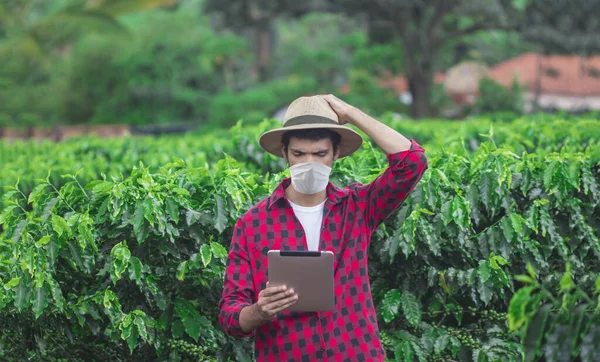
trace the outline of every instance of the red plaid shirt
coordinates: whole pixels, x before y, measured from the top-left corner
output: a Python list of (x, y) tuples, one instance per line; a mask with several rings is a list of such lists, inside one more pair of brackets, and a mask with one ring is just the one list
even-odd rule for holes
[(224, 288), (220, 305), (219, 321), (224, 330), (231, 335), (242, 337), (255, 336), (255, 356), (258, 361), (383, 361), (385, 354), (380, 340), (376, 313), (372, 299), (368, 275), (367, 254), (372, 232), (395, 210), (401, 205), (414, 188), (428, 166), (424, 151), (415, 141), (411, 141), (411, 149), (388, 156), (389, 168), (371, 183), (364, 185), (355, 183), (345, 188), (339, 188), (330, 182), (328, 186), (320, 240), (320, 249), (334, 252), (335, 293), (336, 311), (306, 313), (283, 311), (272, 321), (266, 323), (252, 332), (246, 334), (240, 329), (239, 318), (241, 309), (257, 302), (258, 293), (267, 286), (267, 253), (270, 249), (293, 250), (307, 250), (305, 234), (291, 207), (284, 197), (284, 190), (291, 183), (289, 178), (283, 180), (270, 196), (253, 207), (238, 220), (236, 224), (228, 257)]

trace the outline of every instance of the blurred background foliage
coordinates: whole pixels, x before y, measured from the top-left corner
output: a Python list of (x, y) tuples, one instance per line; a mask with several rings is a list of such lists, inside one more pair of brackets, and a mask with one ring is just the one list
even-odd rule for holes
[[(0, 7), (0, 127), (54, 126), (61, 124), (141, 124), (190, 123), (212, 127), (229, 127), (241, 118), (253, 124), (271, 116), (293, 98), (306, 94), (335, 92), (351, 103), (377, 115), (390, 112), (417, 117), (437, 117), (453, 106), (440, 85), (434, 82), (435, 72), (443, 72), (460, 62), (472, 60), (491, 65), (529, 51), (590, 55), (600, 48), (597, 36), (598, 23), (591, 14), (600, 8), (600, 1), (577, 0), (578, 11), (565, 12), (566, 1), (556, 1), (543, 13), (543, 4), (536, 0), (456, 0), (437, 3), (396, 0), (365, 2), (354, 0), (313, 0), (299, 3), (294, 1), (240, 0), (4, 0)], [(462, 116), (500, 110), (519, 113), (522, 109), (510, 98), (488, 81), (482, 89), (481, 100), (461, 112)], [(411, 102), (400, 102), (397, 94), (378, 83), (377, 79), (387, 79), (399, 74), (405, 74), (411, 96)], [(552, 26), (562, 30), (560, 37)]]

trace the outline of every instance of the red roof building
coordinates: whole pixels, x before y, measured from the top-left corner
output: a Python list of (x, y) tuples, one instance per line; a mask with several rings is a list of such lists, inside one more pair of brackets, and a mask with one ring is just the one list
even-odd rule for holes
[[(487, 76), (496, 82), (510, 88), (515, 78), (525, 87), (525, 110), (532, 110), (536, 100), (542, 108), (564, 109), (573, 111), (595, 109), (600, 110), (600, 56), (596, 56), (585, 58), (577, 56), (562, 56), (556, 55), (546, 56), (533, 53), (526, 53), (490, 67)], [(382, 87), (392, 88), (400, 98), (405, 97), (409, 90), (406, 78), (401, 75), (378, 81)], [(447, 92), (458, 104), (471, 103), (478, 93), (473, 91), (463, 94)], [(434, 80), (434, 84), (444, 84), (448, 79), (445, 73), (436, 73)], [(350, 87), (344, 86), (342, 92), (348, 92)]]

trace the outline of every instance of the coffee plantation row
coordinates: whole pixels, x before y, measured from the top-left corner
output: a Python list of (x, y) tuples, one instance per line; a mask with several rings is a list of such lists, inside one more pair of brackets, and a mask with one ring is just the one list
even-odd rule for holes
[[(0, 142), (0, 162), (3, 166), (3, 171), (0, 175), (0, 185), (14, 185), (19, 178), (23, 192), (29, 193), (38, 179), (46, 178), (50, 171), (50, 180), (57, 186), (61, 186), (70, 179), (62, 175), (73, 175), (79, 170), (78, 179), (83, 183), (102, 178), (103, 173), (120, 179), (129, 175), (133, 167), (142, 162), (154, 172), (161, 166), (177, 158), (183, 159), (188, 166), (197, 167), (220, 160), (225, 152), (239, 161), (247, 162), (253, 169), (278, 173), (286, 166), (278, 159), (262, 152), (257, 143), (258, 136), (263, 132), (277, 126), (278, 120), (268, 120), (255, 127), (243, 127), (241, 123), (229, 131), (222, 131), (205, 134), (199, 131), (197, 135), (127, 138), (105, 140), (93, 137), (69, 140), (58, 144), (48, 141), (38, 143), (34, 141)], [(446, 121), (400, 121), (384, 116), (383, 121), (399, 131), (417, 140), (431, 152), (457, 145), (460, 140), (469, 151), (475, 150), (485, 140), (493, 127), (493, 139), (496, 144), (512, 149), (518, 154), (524, 152), (541, 154), (565, 148), (571, 151), (579, 151), (600, 140), (600, 130), (596, 119), (572, 119), (568, 120), (540, 115), (522, 118), (509, 123), (493, 123), (490, 119), (480, 118), (465, 122), (450, 123)], [(594, 161), (600, 159), (600, 155), (590, 155)], [(6, 190), (0, 190), (0, 196)]]
[[(226, 256), (235, 220), (250, 206), (267, 195), (287, 173), (281, 161), (260, 151), (256, 136), (277, 123), (273, 119), (250, 129), (240, 124), (228, 132), (154, 138), (101, 140), (90, 137), (58, 144), (26, 142), (0, 145), (2, 196), (0, 222), (0, 360), (73, 361), (245, 361), (252, 360), (252, 341), (233, 339), (219, 330), (217, 316)], [(594, 361), (600, 353), (600, 231), (600, 126), (597, 120), (529, 116), (511, 121), (493, 122), (489, 119), (476, 119), (462, 123), (383, 120), (425, 147), (430, 166), (408, 201), (377, 230), (371, 244), (369, 273), (383, 341), (390, 361), (515, 361), (544, 359), (548, 361)], [(386, 168), (384, 154), (367, 141), (359, 152), (334, 164), (333, 181), (339, 185), (370, 181)]]

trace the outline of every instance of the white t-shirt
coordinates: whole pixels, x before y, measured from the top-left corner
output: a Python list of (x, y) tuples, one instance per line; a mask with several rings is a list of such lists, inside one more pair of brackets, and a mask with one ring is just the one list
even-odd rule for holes
[(298, 218), (302, 225), (306, 235), (308, 250), (313, 251), (319, 250), (320, 234), (323, 216), (324, 205), (325, 201), (318, 205), (310, 207), (306, 207), (294, 204), (290, 200), (290, 204), (294, 211), (297, 218)]

